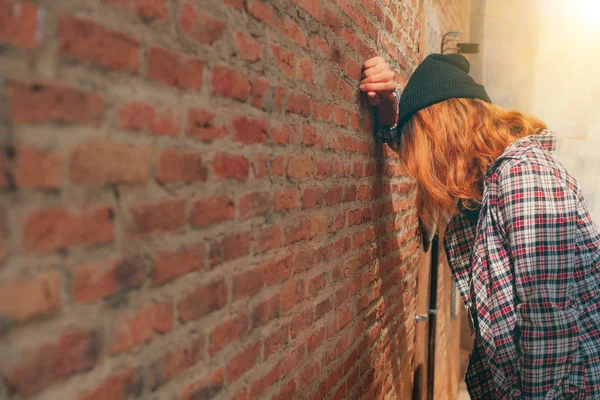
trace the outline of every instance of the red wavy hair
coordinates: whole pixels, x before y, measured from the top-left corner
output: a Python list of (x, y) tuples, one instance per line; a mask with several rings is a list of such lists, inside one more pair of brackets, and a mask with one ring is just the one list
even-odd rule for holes
[(402, 172), (416, 180), (419, 188), (417, 203), (419, 215), (425, 225), (431, 229), (435, 224), (439, 225), (458, 211), (458, 202), (464, 207), (472, 209), (481, 203), (483, 186), (482, 179), (488, 165), (494, 161), (510, 143), (519, 138), (534, 134), (540, 129), (546, 129), (546, 124), (534, 117), (512, 110), (507, 110), (477, 99), (453, 98), (425, 108), (416, 113), (403, 127), (402, 142), (398, 149)]

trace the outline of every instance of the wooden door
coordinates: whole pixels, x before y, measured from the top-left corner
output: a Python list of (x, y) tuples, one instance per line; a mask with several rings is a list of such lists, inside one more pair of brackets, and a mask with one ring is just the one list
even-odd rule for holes
[[(431, 258), (432, 254), (431, 245), (429, 245), (427, 251), (422, 253), (420, 259), (417, 277), (417, 291), (415, 323), (415, 352), (413, 370), (414, 377), (413, 390), (413, 400), (427, 400), (429, 395), (430, 389), (428, 379), (428, 375), (431, 367), (429, 358), (430, 336), (430, 321), (428, 312), (430, 304), (431, 280)], [(423, 321), (417, 321), (423, 317), (427, 318)]]

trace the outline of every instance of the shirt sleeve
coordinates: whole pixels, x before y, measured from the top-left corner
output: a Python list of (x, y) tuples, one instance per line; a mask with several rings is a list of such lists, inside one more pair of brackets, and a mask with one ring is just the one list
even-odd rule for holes
[(377, 125), (375, 135), (378, 140), (389, 145), (392, 149), (396, 149), (399, 143), (397, 142), (398, 138), (397, 129), (398, 123), (400, 94), (396, 91), (394, 91), (394, 95), (396, 99), (396, 107), (398, 107), (394, 124), (391, 126), (380, 124)]
[(562, 398), (569, 390), (568, 377), (578, 342), (578, 326), (575, 311), (569, 307), (568, 289), (573, 281), (576, 264), (579, 195), (554, 170), (528, 161), (519, 161), (503, 169), (498, 178), (496, 199), (498, 227), (507, 245), (516, 298), (516, 315), (515, 338), (519, 353), (513, 382), (519, 381), (523, 397), (528, 399), (551, 398)]

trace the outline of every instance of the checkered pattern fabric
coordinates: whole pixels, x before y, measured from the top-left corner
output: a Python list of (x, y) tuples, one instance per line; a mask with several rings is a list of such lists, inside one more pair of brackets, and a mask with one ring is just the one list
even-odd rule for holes
[(537, 134), (514, 141), (486, 171), (482, 204), (477, 210), (461, 212), (452, 218), (445, 233), (444, 244), (453, 275), (465, 304), (472, 302), (470, 310), (476, 322), (475, 343), (466, 377), (467, 386), (472, 399), (600, 399), (600, 231), (591, 219), (579, 184), (551, 154), (555, 148), (555, 135), (549, 131), (542, 131)]

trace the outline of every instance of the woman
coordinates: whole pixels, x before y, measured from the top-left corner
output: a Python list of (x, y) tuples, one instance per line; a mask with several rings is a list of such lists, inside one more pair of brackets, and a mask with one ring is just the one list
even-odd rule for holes
[(400, 97), (395, 90), (394, 73), (380, 56), (366, 62), (360, 87), (375, 110), (381, 138), (398, 152), (403, 171), (416, 180), (419, 188), (418, 213), (428, 226), (445, 226), (444, 243), (449, 263), (463, 300), (475, 324), (475, 343), (465, 381), (472, 399), (600, 399), (600, 232), (591, 219), (579, 184), (551, 154), (555, 148), (555, 137), (539, 119), (492, 105), (484, 88), (468, 76), (469, 63), (462, 55), (429, 55), (417, 68)]

